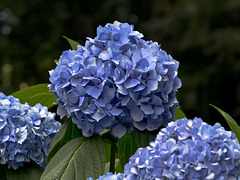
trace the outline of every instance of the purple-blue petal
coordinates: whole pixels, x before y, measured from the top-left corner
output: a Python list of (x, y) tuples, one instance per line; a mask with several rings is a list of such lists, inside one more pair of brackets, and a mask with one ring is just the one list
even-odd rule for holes
[[(103, 127), (111, 130), (117, 124), (121, 124), (126, 127), (126, 132), (132, 132), (132, 125), (141, 130), (145, 129), (149, 130), (156, 129), (174, 120), (174, 109), (179, 107), (176, 97), (176, 91), (181, 87), (181, 82), (177, 76), (179, 63), (159, 47), (158, 43), (142, 39), (143, 35), (137, 31), (134, 31), (134, 26), (126, 23), (115, 22), (104, 25), (97, 28), (97, 36), (93, 38), (88, 37), (84, 46), (78, 46), (76, 50), (65, 51), (60, 58), (56, 68), (50, 71), (50, 81), (49, 90), (57, 97), (58, 111), (61, 117), (65, 116), (72, 117), (79, 128), (88, 136), (94, 133), (101, 134)], [(98, 109), (101, 109), (103, 114), (99, 115)], [(75, 115), (82, 113), (84, 116)], [(139, 112), (137, 115), (134, 111)]]
[(102, 91), (102, 90), (97, 87), (89, 85), (88, 85), (84, 88), (86, 89), (86, 93), (96, 99), (98, 99), (98, 98), (100, 95)]
[(113, 107), (109, 112), (114, 116), (117, 116), (121, 114), (122, 113), (122, 109), (118, 108), (114, 106)]
[(141, 111), (139, 107), (135, 107), (137, 108), (131, 109), (131, 116), (133, 119), (133, 120), (138, 122), (142, 120), (144, 116), (143, 112)]
[(131, 88), (134, 87), (139, 84), (141, 83), (136, 79), (134, 78), (129, 78), (124, 82), (124, 86), (127, 88)]
[(113, 135), (119, 138), (119, 139), (123, 137), (124, 134), (126, 134), (126, 127), (120, 124), (116, 125), (118, 126), (113, 127), (112, 131)]
[(153, 114), (154, 112), (153, 107), (152, 109), (152, 105), (148, 104), (142, 104), (140, 107), (141, 110), (146, 114)]

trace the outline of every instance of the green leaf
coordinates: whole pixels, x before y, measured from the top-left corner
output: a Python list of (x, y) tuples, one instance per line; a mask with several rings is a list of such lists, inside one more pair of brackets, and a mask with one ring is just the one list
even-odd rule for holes
[(81, 130), (79, 129), (78, 129), (77, 125), (73, 123), (71, 119), (68, 119), (61, 127), (60, 129), (55, 136), (51, 144), (50, 151), (46, 159), (46, 162), (49, 163), (49, 162), (54, 155), (67, 143), (73, 139), (82, 136)]
[(116, 164), (117, 164), (115, 168), (115, 172), (120, 173), (124, 173), (124, 169), (123, 171), (124, 167), (121, 166), (121, 163), (119, 163), (119, 159), (116, 159)]
[(83, 137), (79, 137), (72, 140), (63, 146), (56, 154), (51, 160), (41, 176), (41, 180), (54, 180), (58, 179), (65, 180), (84, 180), (89, 177), (93, 177), (91, 178), (96, 179), (104, 173), (105, 165), (105, 152), (103, 143), (102, 139), (98, 136), (94, 136), (90, 138)]
[(131, 134), (126, 134), (122, 139), (118, 141), (118, 146), (119, 158), (121, 166), (124, 167), (125, 164), (129, 162), (129, 158), (135, 153), (138, 148), (138, 145), (133, 134), (134, 133), (129, 133)]
[(141, 131), (135, 128), (134, 129), (133, 134), (138, 145), (138, 147), (144, 147), (148, 146), (151, 141), (155, 141), (155, 139), (160, 130), (150, 131), (146, 131), (148, 130)]
[(181, 119), (186, 117), (186, 116), (183, 111), (179, 108), (177, 108), (176, 107), (175, 112), (176, 119)]
[(104, 130), (101, 134), (102, 140), (103, 138), (106, 154), (106, 162), (110, 162), (111, 152), (111, 146), (114, 144), (116, 144), (116, 140), (112, 135), (109, 130)]
[(239, 142), (240, 142), (240, 127), (234, 119), (227, 113), (223, 111), (217, 107), (211, 104), (209, 105), (213, 107), (224, 117), (224, 118), (230, 127), (233, 133), (235, 133), (236, 136)]
[[(123, 173), (123, 169), (120, 163), (119, 159), (115, 159), (115, 172), (118, 173)], [(106, 162), (108, 163), (105, 163), (105, 169), (104, 174), (107, 174), (109, 172), (110, 166), (110, 162)]]
[(56, 99), (54, 95), (50, 92), (49, 91), (48, 84), (47, 83), (43, 84), (40, 84), (29, 87), (16, 92), (11, 95), (19, 99), (21, 103), (23, 103), (27, 102), (30, 106), (34, 106), (35, 104), (40, 103), (40, 104), (49, 108), (55, 105)]
[(34, 162), (29, 162), (31, 163), (25, 163), (23, 167), (19, 167), (19, 168), (15, 170), (11, 169), (6, 169), (6, 175), (7, 173), (6, 179), (9, 180), (40, 180), (41, 174), (43, 173), (43, 169)]
[(6, 173), (8, 169), (7, 165), (6, 164), (4, 165), (1, 164), (0, 167), (0, 178), (1, 180), (5, 180), (7, 177), (6, 176), (7, 174)]
[(80, 45), (79, 43), (65, 36), (62, 37), (65, 38), (68, 42), (73, 50), (77, 50), (77, 46)]
[(106, 155), (106, 163), (109, 162), (110, 162), (111, 146), (111, 144), (110, 144), (105, 141), (104, 140), (104, 144)]

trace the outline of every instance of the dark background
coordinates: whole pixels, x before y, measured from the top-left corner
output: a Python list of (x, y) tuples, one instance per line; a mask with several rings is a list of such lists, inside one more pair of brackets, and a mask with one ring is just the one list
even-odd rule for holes
[(237, 120), (240, 118), (240, 0), (163, 0), (88, 0), (80, 1), (69, 0), (65, 1), (61, 0), (33, 0), (0, 0), (0, 91), (8, 95), (22, 88), (40, 83), (47, 83), (49, 76), (48, 71), (55, 68), (54, 60), (59, 58), (62, 52), (71, 48), (62, 36), (64, 35), (81, 43), (83, 45), (87, 37), (96, 37), (96, 28), (100, 25), (104, 26), (107, 23), (111, 23), (115, 20), (122, 22), (127, 22), (134, 25), (136, 30), (144, 34), (144, 39), (156, 41), (161, 44), (161, 48), (165, 50), (180, 62), (179, 75), (183, 84), (177, 95), (182, 109), (189, 118), (200, 117), (211, 124), (218, 122), (227, 127), (223, 119), (209, 104), (214, 104), (230, 114)]

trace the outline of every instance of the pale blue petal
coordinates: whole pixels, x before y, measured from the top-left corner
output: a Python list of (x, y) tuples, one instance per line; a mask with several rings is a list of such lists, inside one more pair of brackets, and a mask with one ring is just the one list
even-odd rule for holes
[(104, 98), (109, 99), (113, 99), (115, 95), (116, 90), (114, 89), (116, 88), (111, 88), (108, 86), (104, 86), (102, 95), (103, 97)]
[(106, 50), (102, 50), (99, 55), (99, 59), (100, 58), (104, 60), (108, 60), (112, 57), (110, 53)]
[(122, 99), (121, 104), (122, 106), (126, 106), (130, 99), (130, 97), (128, 96), (126, 96)]
[(69, 101), (72, 101), (70, 102), (74, 104), (78, 102), (79, 96), (77, 92), (73, 91), (69, 93), (68, 96)]
[(126, 134), (126, 127), (120, 124), (116, 125), (118, 126), (113, 127), (112, 132), (113, 135), (119, 138), (119, 139), (123, 137), (124, 134)]
[(117, 85), (118, 89), (117, 90), (120, 94), (124, 95), (128, 95), (128, 92), (126, 88), (122, 85)]
[(99, 122), (103, 127), (107, 128), (108, 127), (112, 124), (113, 118), (114, 117), (108, 117), (106, 116), (99, 121)]
[(141, 97), (141, 93), (139, 92), (133, 93), (135, 92), (129, 92), (129, 96), (136, 102), (138, 102), (139, 101)]
[(162, 105), (162, 101), (160, 97), (156, 95), (153, 95), (151, 100), (151, 104), (158, 106), (158, 105)]
[(83, 96), (82, 95), (79, 99), (79, 106), (81, 106), (83, 104), (85, 97)]
[(148, 104), (142, 104), (140, 107), (140, 108), (145, 114), (150, 115), (148, 114), (153, 114), (154, 112), (153, 107), (152, 109), (152, 105)]
[(100, 48), (94, 45), (91, 47), (92, 52), (95, 54), (100, 54), (98, 53), (102, 50)]
[(139, 60), (136, 65), (136, 68), (141, 70), (144, 71), (148, 70), (149, 64), (148, 60), (145, 58), (143, 58)]
[(0, 129), (2, 129), (7, 123), (8, 122), (0, 117)]
[(96, 110), (94, 114), (91, 115), (91, 117), (97, 121), (97, 122), (102, 119), (105, 115), (99, 108), (98, 110)]
[(87, 85), (85, 88), (86, 89), (86, 93), (96, 99), (98, 99), (98, 98), (100, 95), (102, 91), (102, 90), (94, 86)]
[(23, 154), (16, 154), (16, 162), (23, 162), (25, 158)]
[(154, 106), (154, 111), (157, 115), (161, 115), (164, 111), (164, 108), (163, 108), (159, 106)]
[[(139, 100), (139, 102), (144, 103), (149, 103), (149, 102), (151, 98), (151, 97), (142, 96)], [(152, 103), (151, 102), (151, 104), (152, 104)]]
[(131, 116), (133, 119), (133, 120), (138, 122), (142, 120), (144, 116), (143, 112), (137, 107), (131, 110)]
[(122, 113), (122, 109), (118, 108), (117, 109), (114, 105), (113, 108), (109, 111), (113, 116), (117, 116), (121, 114)]
[(141, 91), (146, 87), (145, 85), (141, 84), (137, 85), (133, 90), (134, 92)]
[(141, 83), (136, 79), (134, 78), (129, 78), (124, 82), (124, 86), (127, 88), (131, 88), (134, 87), (139, 84)]
[(150, 80), (147, 82), (147, 86), (150, 91), (154, 91), (158, 89), (158, 81), (156, 80)]

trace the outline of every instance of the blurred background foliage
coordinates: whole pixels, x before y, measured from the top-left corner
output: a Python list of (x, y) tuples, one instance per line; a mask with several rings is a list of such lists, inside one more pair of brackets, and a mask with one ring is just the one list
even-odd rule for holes
[(240, 118), (240, 0), (167, 0), (163, 1), (157, 0), (90, 0), (80, 1), (70, 0), (66, 1), (60, 0), (37, 0), (33, 1), (27, 0), (0, 0), (0, 90), (8, 95), (13, 92), (31, 85), (48, 82), (49, 75), (48, 71), (55, 68), (55, 60), (58, 59), (62, 52), (70, 48), (66, 40), (61, 37), (64, 35), (83, 44), (87, 37), (95, 37), (97, 27), (116, 20), (133, 24), (137, 30), (144, 34), (144, 40), (152, 40), (161, 44), (161, 48), (165, 50), (180, 62), (179, 75), (182, 81), (183, 85), (178, 94), (178, 99), (183, 110), (190, 119), (197, 116), (212, 124), (218, 121), (225, 125), (224, 121), (218, 113), (209, 106), (210, 103), (219, 107), (230, 114), (237, 120)]

